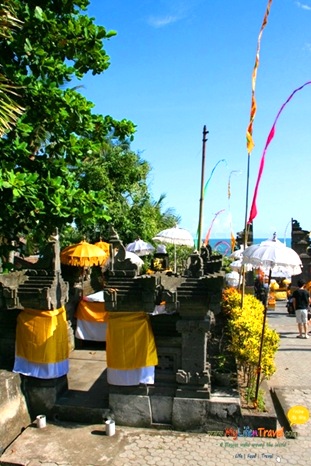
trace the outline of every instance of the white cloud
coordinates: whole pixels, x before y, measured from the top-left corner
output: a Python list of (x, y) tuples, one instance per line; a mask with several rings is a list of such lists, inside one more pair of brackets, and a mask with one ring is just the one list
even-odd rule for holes
[(148, 22), (150, 25), (156, 28), (161, 28), (176, 22), (180, 20), (182, 18), (178, 16), (168, 15), (167, 16), (159, 17), (149, 17)]
[(296, 4), (299, 8), (306, 10), (311, 11), (311, 6), (307, 4), (303, 3), (297, 1)]
[(190, 2), (187, 0), (158, 0), (158, 8), (159, 14), (150, 15), (147, 21), (152, 27), (159, 28), (168, 26), (177, 22), (188, 18), (196, 12), (201, 3), (206, 0), (193, 0)]

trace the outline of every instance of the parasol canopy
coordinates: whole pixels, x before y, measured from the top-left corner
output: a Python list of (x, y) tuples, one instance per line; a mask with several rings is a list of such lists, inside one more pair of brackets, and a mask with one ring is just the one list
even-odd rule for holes
[[(274, 233), (272, 240), (267, 240), (249, 247), (244, 250), (242, 260), (244, 264), (248, 264), (259, 267), (269, 269), (269, 276), (268, 287), (270, 287), (272, 270), (276, 266), (284, 266), (293, 275), (301, 274), (301, 268), (302, 264), (299, 255), (292, 249), (286, 246), (276, 238), (276, 233)], [(265, 333), (265, 327), (267, 312), (267, 306), (265, 302), (264, 309), (264, 316), (262, 325), (261, 340), (259, 352), (259, 359), (257, 371), (257, 376), (255, 392), (255, 399), (257, 403), (258, 397), (261, 371), (262, 351)]]
[(229, 258), (237, 260), (242, 259), (243, 254), (244, 250), (244, 246), (243, 245), (238, 249), (233, 251), (229, 256)]
[(81, 242), (67, 247), (62, 250), (60, 254), (61, 263), (68, 265), (74, 266), (85, 267), (89, 267), (97, 265), (103, 265), (106, 261), (108, 259), (109, 255), (97, 246), (89, 243), (85, 241), (81, 241)]
[(273, 239), (264, 241), (259, 244), (255, 244), (245, 249), (242, 260), (243, 264), (249, 264), (256, 267), (268, 268), (272, 271), (275, 266), (281, 266), (286, 268), (288, 273), (292, 275), (297, 275), (301, 273), (301, 268), (302, 264), (299, 256), (293, 249), (286, 246), (276, 238), (274, 233)]
[(100, 241), (95, 243), (95, 246), (99, 247), (101, 249), (109, 256), (110, 254), (110, 243), (103, 241), (100, 239)]
[(171, 228), (160, 231), (152, 240), (168, 244), (174, 244), (174, 271), (176, 274), (176, 245), (183, 246), (194, 247), (194, 240), (191, 234), (188, 230), (176, 226)]
[(140, 239), (138, 239), (133, 242), (128, 244), (126, 247), (126, 251), (135, 253), (136, 255), (141, 256), (145, 256), (150, 254), (156, 249), (151, 244), (144, 241)]
[(132, 252), (128, 251), (126, 251), (125, 255), (125, 259), (129, 259), (132, 263), (137, 265), (140, 266), (144, 264), (144, 261), (136, 254)]
[[(125, 256), (124, 260), (130, 260), (131, 262), (139, 267), (141, 267), (144, 263), (144, 262), (138, 255), (134, 253), (129, 251), (125, 251)], [(111, 260), (111, 258), (109, 257), (106, 264), (106, 267), (108, 267), (112, 265)], [(114, 261), (116, 260), (115, 258)]]
[[(271, 277), (276, 278), (289, 278), (293, 275), (299, 275), (302, 271), (300, 266), (294, 266), (294, 274), (293, 273), (293, 266), (286, 267), (288, 266), (275, 265), (271, 270)], [(230, 268), (234, 271), (241, 272), (243, 265), (244, 265), (244, 272), (248, 272), (258, 267), (250, 264), (244, 264), (243, 263), (241, 258), (230, 263)], [(270, 271), (270, 267), (260, 267), (263, 273), (268, 276)]]
[(159, 232), (152, 240), (168, 244), (181, 245), (192, 247), (194, 246), (194, 242), (193, 238), (191, 234), (188, 230), (176, 226)]
[(253, 266), (249, 264), (246, 264), (244, 265), (241, 258), (230, 263), (230, 268), (234, 271), (240, 272), (242, 270), (243, 264), (244, 266), (244, 271), (247, 272), (252, 270), (253, 268)]
[[(280, 266), (276, 265), (271, 270), (271, 277), (274, 278), (284, 278), (289, 279), (293, 275), (298, 275), (302, 273), (301, 267), (299, 266), (295, 266), (294, 268), (294, 272), (296, 273), (292, 273), (293, 271), (293, 267)], [(268, 269), (264, 269), (265, 274), (267, 275), (269, 274), (269, 270)]]

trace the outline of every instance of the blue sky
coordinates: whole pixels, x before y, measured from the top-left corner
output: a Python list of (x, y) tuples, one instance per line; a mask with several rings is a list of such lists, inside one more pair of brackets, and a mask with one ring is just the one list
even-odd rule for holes
[[(249, 123), (251, 99), (251, 78), (255, 60), (258, 36), (267, 6), (267, 0), (147, 0), (115, 1), (91, 0), (87, 13), (108, 30), (116, 30), (118, 35), (103, 43), (112, 63), (103, 75), (83, 77), (81, 92), (95, 104), (94, 112), (120, 119), (129, 119), (138, 126), (132, 147), (153, 167), (148, 182), (153, 197), (156, 201), (162, 193), (166, 194), (164, 207), (173, 209), (181, 218), (179, 226), (187, 229), (195, 236), (198, 227), (202, 156), (202, 133), (204, 124), (209, 132), (206, 145), (205, 182), (218, 162), (204, 197), (202, 238), (204, 238), (217, 212), (222, 211), (214, 221), (210, 238), (229, 238), (231, 230), (235, 234), (244, 228), (246, 211), (247, 164), (246, 129)], [(254, 238), (269, 238), (275, 230), (280, 239), (290, 235), (290, 218), (298, 220), (303, 229), (311, 229), (311, 219), (309, 206), (311, 135), (311, 84), (294, 96), (282, 113), (277, 123), (275, 136), (267, 151), (266, 161), (257, 199), (258, 214), (254, 222)], [(311, 79), (311, 0), (273, 0), (268, 23), (262, 34), (259, 65), (256, 84), (257, 113), (253, 125), (254, 148), (250, 160), (249, 194), (247, 218), (251, 204), (260, 161), (269, 131), (281, 106), (295, 89)], [(231, 190), (230, 201), (228, 197), (229, 177)]]

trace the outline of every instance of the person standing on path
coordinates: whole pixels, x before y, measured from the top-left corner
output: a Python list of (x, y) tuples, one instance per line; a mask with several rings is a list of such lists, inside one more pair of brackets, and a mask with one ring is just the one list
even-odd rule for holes
[(308, 333), (308, 308), (311, 301), (309, 293), (304, 287), (305, 283), (302, 279), (298, 279), (298, 288), (293, 292), (292, 299), (292, 303), (295, 311), (299, 334), (296, 338), (309, 338)]
[(266, 307), (267, 302), (268, 290), (267, 286), (265, 286), (264, 275), (260, 270), (254, 282), (254, 292), (255, 296), (258, 300), (262, 302), (262, 304)]

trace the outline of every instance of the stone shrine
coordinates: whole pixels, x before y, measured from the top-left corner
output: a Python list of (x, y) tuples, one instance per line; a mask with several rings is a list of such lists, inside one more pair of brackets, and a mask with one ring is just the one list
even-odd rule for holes
[[(210, 256), (210, 251), (195, 252), (189, 257), (186, 268), (182, 274), (165, 271), (141, 275), (139, 267), (127, 260), (124, 247), (114, 230), (110, 239), (112, 255), (104, 286), (105, 307), (108, 313), (145, 313), (150, 320), (158, 356), (154, 384), (141, 384), (133, 386), (108, 385), (107, 405), (99, 407), (100, 416), (113, 417), (118, 425), (149, 427), (159, 424), (168, 425), (177, 430), (190, 430), (203, 431), (238, 425), (241, 417), (237, 391), (229, 389), (223, 394), (213, 392), (208, 349), (215, 318), (220, 312), (221, 295), (224, 284), (224, 274), (221, 270), (222, 256)], [(59, 257), (59, 244), (57, 234), (51, 246), (53, 254), (49, 269), (33, 269), (0, 276), (1, 315), (14, 310), (14, 319), (23, 306), (39, 310), (56, 309), (61, 306), (66, 306), (70, 334), (72, 321), (72, 296), (68, 300), (68, 283), (62, 279)], [(43, 412), (49, 417), (61, 417), (62, 410), (59, 404), (59, 398), (65, 399), (68, 388), (67, 375), (46, 380), (21, 375), (23, 388), (31, 415)], [(155, 306), (165, 302), (165, 313), (154, 314)], [(102, 289), (99, 284), (95, 291)], [(1, 334), (2, 343), (5, 335)]]

